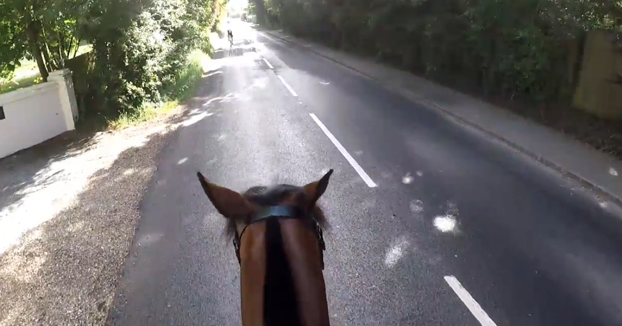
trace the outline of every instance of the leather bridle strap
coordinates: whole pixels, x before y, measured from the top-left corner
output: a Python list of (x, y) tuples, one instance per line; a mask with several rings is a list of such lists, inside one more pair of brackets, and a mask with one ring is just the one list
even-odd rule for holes
[[(239, 234), (236, 230), (234, 237), (233, 243), (238, 261), (241, 265), (240, 249), (241, 239), (247, 227), (255, 223), (263, 221), (270, 218), (281, 219), (299, 219), (306, 218), (307, 214), (301, 208), (293, 206), (272, 206), (264, 208), (250, 217), (247, 223)], [(314, 231), (316, 234), (320, 248), (321, 261), (322, 269), (324, 269), (323, 252), (325, 249), (325, 243), (323, 237), (322, 231), (315, 218), (311, 218), (314, 224)]]

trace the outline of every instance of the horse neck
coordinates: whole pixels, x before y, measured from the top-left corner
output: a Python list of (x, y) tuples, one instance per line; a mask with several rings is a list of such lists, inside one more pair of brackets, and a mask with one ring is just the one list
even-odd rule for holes
[[(253, 255), (249, 255), (246, 262), (243, 256), (242, 280), (242, 312), (244, 325), (263, 325), (268, 326), (287, 325), (324, 326), (329, 324), (325, 287), (320, 260), (319, 250), (315, 236), (303, 222), (296, 220), (269, 220), (263, 225), (263, 241), (256, 241), (255, 246), (263, 245), (263, 250), (256, 248), (252, 249)], [(264, 324), (256, 324), (260, 319)]]

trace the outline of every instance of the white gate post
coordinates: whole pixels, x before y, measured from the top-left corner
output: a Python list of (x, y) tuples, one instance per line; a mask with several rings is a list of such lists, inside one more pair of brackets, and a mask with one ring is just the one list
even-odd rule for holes
[(61, 69), (63, 70), (54, 71), (49, 74), (48, 81), (57, 83), (59, 87), (59, 93), (61, 104), (65, 118), (65, 120), (68, 130), (75, 130), (75, 122), (78, 117), (78, 110), (72, 78), (71, 79), (72, 73), (69, 69)]

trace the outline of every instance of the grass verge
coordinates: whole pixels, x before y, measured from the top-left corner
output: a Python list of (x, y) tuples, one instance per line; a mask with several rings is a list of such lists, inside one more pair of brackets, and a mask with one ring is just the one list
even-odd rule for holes
[(18, 89), (28, 87), (40, 83), (41, 79), (39, 71), (35, 62), (28, 60), (22, 60), (20, 65), (13, 73), (11, 78), (9, 79), (0, 80), (0, 94), (10, 92)]
[(41, 78), (38, 72), (19, 78), (15, 78), (9, 81), (3, 82), (0, 83), (0, 94), (6, 93), (22, 88), (28, 87), (37, 84), (41, 82)]

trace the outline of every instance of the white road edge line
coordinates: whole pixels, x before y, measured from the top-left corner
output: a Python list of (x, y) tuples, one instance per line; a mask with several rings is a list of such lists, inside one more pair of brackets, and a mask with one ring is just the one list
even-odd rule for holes
[(354, 159), (340, 143), (325, 126), (317, 117), (314, 113), (309, 113), (312, 118), (341, 153), (356, 171), (366, 184), (371, 188), (378, 187), (369, 176), (360, 166)]
[(292, 89), (280, 75), (277, 75), (277, 76), (289, 91), (294, 97), (298, 97), (297, 93)]
[(263, 60), (267, 65), (270, 69), (274, 69), (274, 68), (264, 57)]
[(495, 322), (490, 318), (477, 302), (462, 285), (457, 279), (456, 277), (451, 275), (452, 276), (444, 276), (445, 280), (474, 316), (480, 323), (483, 326), (496, 326)]

